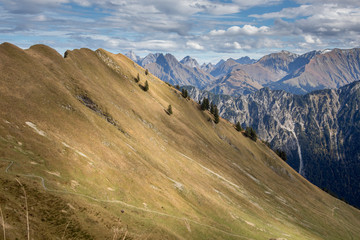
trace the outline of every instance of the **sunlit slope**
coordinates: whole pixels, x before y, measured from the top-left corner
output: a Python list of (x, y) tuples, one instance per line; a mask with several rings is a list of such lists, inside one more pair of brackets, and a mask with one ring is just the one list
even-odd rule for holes
[[(356, 239), (360, 234), (360, 212), (323, 192), (305, 180), (289, 167), (260, 141), (254, 142), (237, 132), (231, 124), (223, 120), (216, 125), (211, 121), (212, 117), (208, 112), (201, 112), (197, 103), (183, 98), (179, 92), (153, 76), (124, 56), (111, 54), (103, 50), (92, 51), (87, 49), (68, 51), (65, 58), (49, 47), (37, 44), (26, 51), (6, 43), (0, 46), (0, 106), (1, 110), (0, 129), (0, 176), (1, 186), (0, 205), (4, 219), (7, 239), (23, 238), (27, 236), (25, 199), (23, 190), (17, 180), (23, 184), (27, 194), (30, 236), (36, 239), (216, 239)], [(144, 92), (142, 87), (147, 79), (150, 91)], [(173, 114), (169, 116), (165, 110), (172, 104)], [(141, 78), (138, 84), (134, 79), (138, 73)]]

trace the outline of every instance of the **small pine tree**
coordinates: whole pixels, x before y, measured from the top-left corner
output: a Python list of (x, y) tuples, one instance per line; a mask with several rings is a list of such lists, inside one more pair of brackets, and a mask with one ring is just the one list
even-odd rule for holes
[(240, 122), (237, 122), (235, 127), (238, 132), (239, 130), (239, 132), (243, 130), (240, 124)]
[(217, 125), (218, 124), (220, 120), (219, 116), (219, 112), (217, 107), (215, 104), (214, 109), (214, 121)]
[(172, 107), (173, 106), (169, 105), (167, 111), (168, 114), (171, 115), (173, 114)]
[(145, 75), (148, 75), (149, 72), (147, 68), (145, 71)]
[(182, 96), (185, 98), (189, 97), (188, 96), (188, 91), (186, 89), (182, 89)]
[(214, 109), (215, 111), (214, 106), (214, 105), (211, 101), (210, 108), (210, 113), (214, 115)]
[(174, 87), (179, 90), (181, 88), (179, 87), (181, 86), (177, 85)]
[(144, 91), (148, 91), (149, 89), (149, 85), (147, 80), (146, 80), (144, 88)]
[(287, 157), (286, 152), (279, 149), (276, 149), (275, 152), (280, 158), (286, 162), (287, 161)]
[(135, 77), (135, 81), (136, 83), (140, 82), (140, 77), (138, 72), (136, 79)]
[(204, 111), (209, 109), (209, 100), (206, 98), (204, 98), (201, 104), (201, 110), (203, 110)]

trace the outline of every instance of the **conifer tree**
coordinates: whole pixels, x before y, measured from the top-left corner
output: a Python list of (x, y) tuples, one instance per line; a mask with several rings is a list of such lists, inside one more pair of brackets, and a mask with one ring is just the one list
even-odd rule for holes
[(278, 149), (276, 149), (275, 152), (278, 156), (286, 162), (287, 160), (287, 156), (285, 151)]
[(214, 115), (214, 105), (211, 101), (210, 108), (210, 113)]
[(218, 124), (220, 120), (219, 116), (219, 112), (217, 107), (215, 104), (214, 109), (214, 121), (217, 125)]
[(236, 127), (235, 127), (238, 132), (239, 130), (239, 132), (243, 130), (240, 124), (240, 122), (237, 122), (236, 125)]
[(148, 75), (149, 72), (147, 68), (145, 71), (145, 75)]
[(189, 97), (188, 96), (188, 91), (186, 89), (182, 89), (182, 96), (185, 98)]
[(144, 88), (144, 91), (148, 91), (149, 89), (149, 85), (147, 80), (146, 80)]
[(169, 115), (173, 114), (172, 107), (173, 106), (169, 105), (167, 111), (167, 112)]
[(137, 82), (137, 84), (140, 80), (140, 77), (138, 72), (136, 79), (135, 77), (135, 82)]
[(209, 100), (206, 98), (204, 98), (201, 104), (201, 110), (203, 110), (204, 111), (209, 109)]
[(256, 142), (257, 138), (257, 135), (255, 131), (252, 127), (246, 127), (245, 133), (244, 134), (245, 136), (250, 138), (251, 139)]

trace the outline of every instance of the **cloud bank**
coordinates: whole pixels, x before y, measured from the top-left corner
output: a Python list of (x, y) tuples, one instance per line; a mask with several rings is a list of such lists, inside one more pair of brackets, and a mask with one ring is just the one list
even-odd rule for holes
[(169, 0), (130, 1), (120, 0), (106, 0), (102, 1), (88, 0), (0, 0), (0, 42), (8, 41), (23, 47), (38, 43), (45, 43), (61, 51), (68, 49), (81, 47), (98, 48), (105, 48), (114, 52), (122, 52), (133, 50), (145, 54), (149, 52), (169, 52), (179, 55), (193, 55), (203, 59), (230, 56), (239, 57), (245, 55), (256, 56), (284, 49), (296, 52), (304, 52), (309, 50), (339, 47), (344, 48), (359, 47), (360, 31), (360, 2), (353, 0), (298, 0), (294, 1), (276, 0), (255, 0), (251, 1), (239, 0), (185, 0), (181, 1)]

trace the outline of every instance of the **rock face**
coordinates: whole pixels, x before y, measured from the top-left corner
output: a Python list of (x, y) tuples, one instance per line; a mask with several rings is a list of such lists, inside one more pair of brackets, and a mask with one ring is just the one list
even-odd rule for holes
[(295, 95), (279, 90), (274, 91), (267, 88), (246, 96), (234, 97), (213, 94), (208, 92), (202, 92), (194, 88), (188, 88), (190, 96), (197, 100), (207, 97), (217, 105), (220, 111), (220, 115), (234, 123), (238, 121), (244, 126), (253, 126), (262, 140), (268, 141), (273, 148), (279, 148), (286, 151), (290, 165), (309, 180), (321, 188), (327, 188), (353, 205), (360, 206), (360, 188), (358, 178), (360, 171), (360, 82), (355, 82), (336, 90), (320, 90), (303, 96)]
[(254, 82), (246, 72), (242, 70), (237, 70), (211, 83), (210, 84), (206, 89), (206, 90), (216, 94), (223, 94), (236, 96), (237, 95), (242, 95), (252, 93), (262, 88), (262, 87), (263, 86), (256, 82)]

